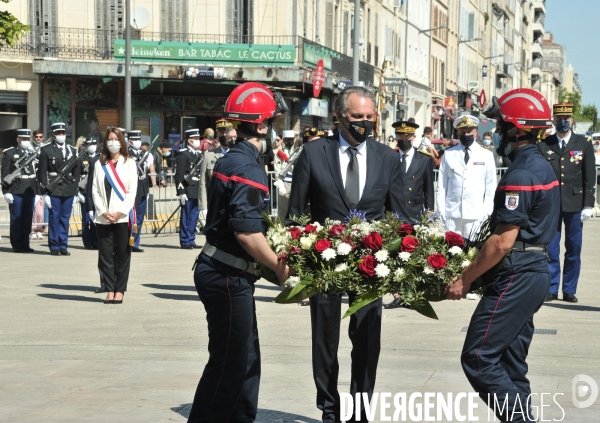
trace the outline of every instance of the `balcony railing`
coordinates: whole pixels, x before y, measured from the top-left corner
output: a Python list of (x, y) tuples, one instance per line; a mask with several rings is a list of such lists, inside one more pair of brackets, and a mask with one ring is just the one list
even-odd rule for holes
[[(58, 27), (33, 27), (13, 46), (5, 46), (0, 52), (3, 56), (24, 56), (75, 59), (110, 60), (114, 58), (113, 43), (115, 39), (123, 39), (125, 35), (123, 31), (109, 30), (77, 29)], [(244, 44), (299, 45), (298, 37), (288, 36), (242, 36), (203, 34), (169, 33), (132, 31), (132, 40), (185, 42), (198, 43), (239, 43)]]

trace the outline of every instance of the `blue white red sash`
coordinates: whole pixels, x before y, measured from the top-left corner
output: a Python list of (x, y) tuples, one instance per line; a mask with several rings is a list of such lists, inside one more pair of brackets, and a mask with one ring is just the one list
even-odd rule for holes
[[(107, 180), (111, 186), (113, 191), (118, 197), (123, 202), (127, 193), (126, 189), (117, 172), (115, 166), (111, 160), (108, 160), (106, 165), (102, 166)], [(129, 219), (128, 226), (130, 230), (131, 234), (137, 233), (136, 216), (135, 205), (129, 212)]]

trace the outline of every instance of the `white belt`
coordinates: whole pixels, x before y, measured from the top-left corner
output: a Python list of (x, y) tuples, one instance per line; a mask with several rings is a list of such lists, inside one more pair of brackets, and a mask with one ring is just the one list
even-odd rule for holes
[(36, 175), (34, 174), (30, 175), (23, 175), (22, 174), (21, 179), (32, 179), (36, 177)]
[(58, 176), (58, 173), (56, 172), (48, 172), (48, 176)]
[(197, 177), (193, 177), (190, 179), (197, 181), (199, 181), (199, 178)]

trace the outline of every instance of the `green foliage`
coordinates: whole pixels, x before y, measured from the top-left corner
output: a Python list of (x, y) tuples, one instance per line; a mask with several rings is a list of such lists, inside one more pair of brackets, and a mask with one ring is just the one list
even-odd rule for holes
[(563, 86), (559, 87), (558, 102), (569, 102), (573, 104), (573, 119), (577, 122), (593, 122), (593, 127), (596, 127), (597, 121), (597, 113), (598, 115), (597, 107), (593, 104), (582, 105), (582, 96), (580, 92), (569, 93)]
[[(5, 45), (11, 46), (15, 45), (20, 38), (28, 31), (30, 27), (22, 23), (10, 13), (6, 11), (0, 11), (0, 51)], [(8, 3), (11, 0), (0, 0), (4, 3)]]

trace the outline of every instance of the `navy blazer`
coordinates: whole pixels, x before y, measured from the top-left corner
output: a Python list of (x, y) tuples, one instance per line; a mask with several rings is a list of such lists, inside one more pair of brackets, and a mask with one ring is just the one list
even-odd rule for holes
[[(288, 212), (287, 216), (302, 216), (309, 204), (312, 220), (322, 224), (328, 218), (342, 221), (350, 214), (350, 206), (345, 192), (340, 165), (340, 147), (338, 134), (306, 143), (294, 168)], [(386, 145), (367, 139), (367, 168), (366, 181), (361, 198), (355, 209), (364, 212), (368, 221), (382, 219), (387, 211), (401, 212), (402, 198), (402, 190), (392, 189), (392, 184), (402, 180), (399, 175), (400, 165), (399, 155)]]

